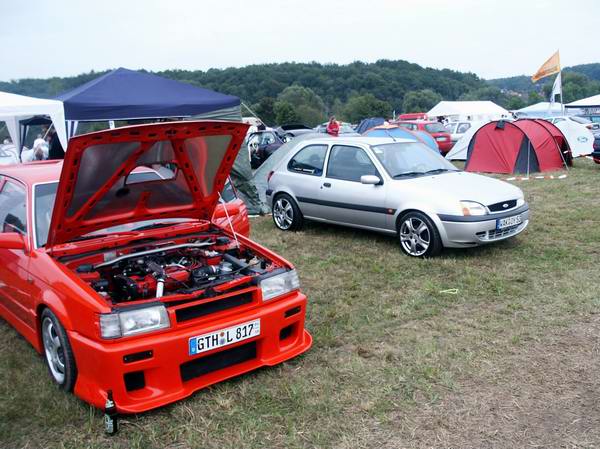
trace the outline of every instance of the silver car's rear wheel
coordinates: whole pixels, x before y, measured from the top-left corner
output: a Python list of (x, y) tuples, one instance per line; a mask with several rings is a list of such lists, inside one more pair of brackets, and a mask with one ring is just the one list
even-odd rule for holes
[(428, 217), (421, 213), (417, 212), (411, 212), (401, 217), (398, 231), (402, 250), (407, 254), (414, 257), (426, 257), (436, 255), (441, 251), (441, 240), (438, 232), (435, 226)]
[(302, 225), (302, 219), (301, 212), (293, 199), (288, 194), (280, 194), (275, 197), (273, 205), (272, 214), (274, 223), (279, 229), (287, 231), (288, 230), (296, 230)]

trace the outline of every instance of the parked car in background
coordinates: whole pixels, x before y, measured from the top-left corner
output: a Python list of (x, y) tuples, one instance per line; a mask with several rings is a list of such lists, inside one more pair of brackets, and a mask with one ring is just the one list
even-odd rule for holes
[(434, 121), (401, 120), (394, 123), (413, 131), (425, 131), (434, 137), (441, 153), (444, 155), (452, 148), (453, 144), (450, 133), (446, 129), (442, 123)]
[(595, 163), (600, 164), (600, 131), (595, 133), (594, 134), (594, 139), (592, 156)]
[(287, 142), (300, 135), (314, 132), (313, 128), (307, 126), (302, 124), (286, 124), (278, 127), (276, 131), (283, 141)]
[(256, 169), (278, 149), (285, 143), (275, 130), (266, 130), (250, 133), (246, 138), (246, 143), (245, 147), (247, 147), (250, 155), (250, 161), (252, 169)]
[(15, 145), (11, 144), (0, 144), (0, 166), (5, 165), (10, 165), (19, 163), (20, 159)]
[(600, 131), (600, 123), (595, 123), (588, 119), (583, 117), (573, 116), (560, 116), (556, 117), (551, 117), (546, 119), (555, 124), (563, 121), (568, 120), (575, 123), (579, 125), (585, 126), (587, 128), (592, 131)]
[(138, 413), (177, 401), (205, 387), (261, 367), (276, 365), (309, 349), (312, 339), (304, 328), (306, 298), (299, 290), (298, 276), (291, 264), (265, 248), (213, 221), (241, 211), (235, 201), (216, 208), (226, 181), (247, 129), (243, 123), (191, 121), (162, 123), (113, 129), (71, 138), (64, 162), (48, 161), (1, 167), (0, 177), (0, 315), (20, 332), (45, 358), (51, 378), (62, 389), (101, 409), (111, 395), (118, 413)]
[[(349, 123), (341, 122), (340, 123), (339, 135), (352, 136), (360, 136)], [(317, 132), (327, 134), (327, 128), (328, 122), (324, 122), (313, 129)]]
[(444, 247), (465, 248), (495, 242), (519, 235), (529, 224), (529, 208), (520, 189), (508, 183), (484, 176), (460, 171), (441, 156), (420, 143), (406, 139), (374, 138), (362, 137), (349, 139), (339, 138), (309, 140), (281, 160), (270, 174), (266, 193), (276, 228), (286, 231), (299, 229), (304, 220), (314, 220), (381, 232), (397, 236), (402, 251), (411, 256), (420, 257), (436, 256)]
[(451, 122), (444, 125), (446, 129), (450, 134), (451, 139), (452, 143), (456, 143), (464, 134), (471, 126), (471, 122), (465, 121), (460, 122)]

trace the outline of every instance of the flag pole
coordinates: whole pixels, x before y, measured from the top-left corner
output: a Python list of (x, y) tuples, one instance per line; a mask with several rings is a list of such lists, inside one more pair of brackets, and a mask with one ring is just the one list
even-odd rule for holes
[(561, 115), (565, 115), (563, 98), (562, 79), (562, 70), (559, 71), (560, 81), (560, 93), (561, 111)]

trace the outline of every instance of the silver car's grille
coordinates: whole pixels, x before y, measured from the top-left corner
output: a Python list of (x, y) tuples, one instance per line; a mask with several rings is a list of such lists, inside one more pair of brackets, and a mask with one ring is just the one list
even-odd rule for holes
[(515, 225), (499, 230), (494, 229), (492, 230), (475, 233), (480, 240), (489, 241), (503, 238), (514, 234), (525, 224), (522, 223)]
[(489, 205), (487, 206), (491, 213), (492, 212), (501, 212), (510, 210), (516, 207), (517, 205), (517, 201), (518, 200), (514, 199), (512, 200), (508, 200)]

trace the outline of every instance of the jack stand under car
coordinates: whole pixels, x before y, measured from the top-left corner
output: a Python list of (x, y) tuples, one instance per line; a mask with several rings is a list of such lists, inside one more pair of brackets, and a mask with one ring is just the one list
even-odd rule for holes
[(117, 408), (113, 398), (112, 390), (108, 390), (105, 408), (104, 422), (105, 426), (105, 432), (109, 435), (115, 435), (119, 429)]

